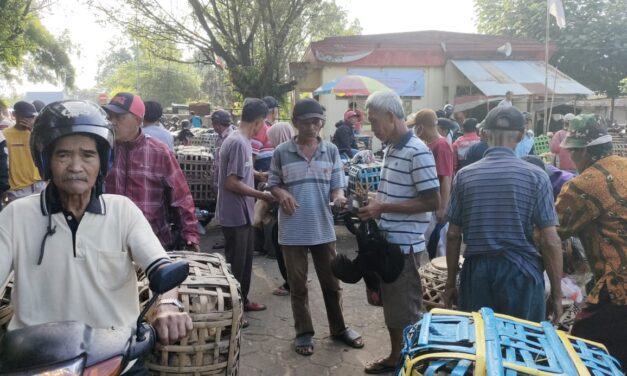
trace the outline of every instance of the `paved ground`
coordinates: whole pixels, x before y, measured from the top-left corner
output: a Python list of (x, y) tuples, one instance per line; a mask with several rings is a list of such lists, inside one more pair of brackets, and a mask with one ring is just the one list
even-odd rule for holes
[[(289, 297), (272, 296), (271, 291), (282, 283), (276, 260), (256, 255), (253, 262), (253, 274), (249, 300), (267, 304), (268, 310), (247, 314), (250, 326), (242, 331), (240, 370), (241, 376), (258, 375), (363, 375), (364, 364), (372, 360), (386, 356), (389, 349), (389, 339), (384, 323), (382, 309), (368, 305), (366, 301), (365, 286), (363, 282), (353, 285), (343, 284), (343, 304), (346, 323), (361, 333), (366, 346), (361, 349), (352, 349), (331, 339), (320, 287), (310, 258), (309, 270), (311, 279), (309, 292), (310, 306), (316, 331), (315, 337), (315, 353), (311, 356), (307, 357), (296, 354), (293, 349), (294, 328)], [(338, 252), (354, 256), (356, 247), (354, 237), (342, 226), (335, 226), (338, 239)], [(220, 231), (216, 229), (209, 229), (202, 241), (202, 249), (208, 249), (216, 242), (221, 240)]]

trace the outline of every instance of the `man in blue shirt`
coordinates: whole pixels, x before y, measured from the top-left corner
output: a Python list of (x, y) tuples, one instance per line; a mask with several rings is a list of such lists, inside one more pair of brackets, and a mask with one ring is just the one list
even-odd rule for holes
[[(548, 304), (553, 314), (552, 319), (556, 322), (561, 316), (561, 284), (562, 266), (561, 243), (556, 231), (557, 219), (554, 208), (552, 188), (546, 172), (516, 157), (513, 150), (522, 137), (525, 127), (523, 115), (513, 107), (498, 107), (490, 111), (485, 120), (485, 131), (490, 148), (486, 151), (483, 159), (459, 171), (454, 181), (447, 215), (450, 225), (447, 236), (447, 257), (448, 277), (444, 296), (445, 304), (450, 307), (456, 300), (458, 294), (456, 280), (462, 234), (467, 247), (464, 255), (465, 259), (460, 275), (459, 308), (465, 311), (477, 311), (483, 307), (490, 307), (497, 312), (533, 321), (541, 321), (546, 318), (544, 292), (543, 270), (546, 269), (551, 285), (551, 297)], [(538, 230), (541, 240), (539, 249), (534, 241), (534, 227)]]
[(190, 111), (190, 121), (192, 125), (193, 128), (201, 128), (202, 126), (202, 119), (201, 117), (196, 115), (194, 111)]

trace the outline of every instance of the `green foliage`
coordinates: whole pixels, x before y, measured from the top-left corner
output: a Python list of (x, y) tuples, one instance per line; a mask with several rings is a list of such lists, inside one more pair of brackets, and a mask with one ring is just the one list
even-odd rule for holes
[[(551, 16), (550, 39), (559, 48), (551, 59), (551, 63), (592, 90), (605, 94), (610, 97), (616, 97), (619, 93), (619, 81), (627, 76), (627, 0), (563, 0), (566, 22), (566, 27), (560, 30)], [(541, 41), (545, 41), (546, 13), (546, 0), (475, 0), (475, 8), (477, 19), (477, 28), (482, 33), (535, 39)]]
[[(345, 11), (332, 0), (315, 1), (305, 0), (189, 0), (185, 5), (178, 3), (178, 7), (168, 7), (150, 0), (126, 0), (113, 3), (109, 2), (95, 5), (112, 21), (119, 23), (134, 36), (147, 43), (147, 48), (157, 56), (170, 60), (191, 60), (197, 64), (207, 64), (226, 71), (233, 88), (243, 97), (272, 95), (279, 98), (292, 89), (295, 83), (288, 78), (288, 62), (300, 60), (310, 41), (328, 36), (359, 33), (361, 29), (358, 22), (348, 23)], [(193, 52), (192, 58), (178, 58), (167, 54), (158, 47), (164, 44), (183, 46)]]
[(201, 76), (194, 66), (187, 64), (158, 60), (148, 51), (143, 48), (141, 42), (138, 47), (133, 49), (126, 47), (112, 47), (107, 55), (100, 60), (100, 67), (97, 79), (98, 83), (111, 97), (116, 93), (122, 91), (137, 93), (145, 100), (151, 100), (158, 101), (165, 107), (173, 103), (183, 103), (204, 99), (200, 90)]
[(41, 81), (56, 82), (60, 81), (70, 88), (74, 85), (75, 73), (70, 61), (68, 54), (71, 45), (66, 35), (56, 40), (40, 22), (38, 14), (42, 6), (46, 4), (44, 0), (39, 1), (33, 0), (0, 0), (0, 76), (9, 81), (19, 79), (19, 75), (23, 73), (31, 80), (36, 82)]

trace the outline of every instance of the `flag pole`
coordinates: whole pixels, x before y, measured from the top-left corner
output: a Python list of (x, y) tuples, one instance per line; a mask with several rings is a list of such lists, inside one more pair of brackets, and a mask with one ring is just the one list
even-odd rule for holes
[(547, 0), (546, 9), (546, 20), (545, 43), (545, 81), (544, 88), (545, 86), (544, 97), (544, 116), (543, 133), (546, 134), (549, 128), (549, 124), (547, 103), (548, 99), (548, 72), (549, 50), (549, 35), (550, 17), (549, 0)]

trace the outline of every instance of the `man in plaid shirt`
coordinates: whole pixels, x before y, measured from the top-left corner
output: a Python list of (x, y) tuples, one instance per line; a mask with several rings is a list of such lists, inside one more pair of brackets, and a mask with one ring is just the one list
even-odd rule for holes
[(155, 233), (166, 250), (177, 246), (177, 241), (171, 230), (170, 223), (173, 222), (179, 227), (181, 240), (187, 247), (199, 251), (199, 237), (193, 200), (185, 178), (175, 157), (163, 143), (142, 133), (141, 126), (145, 110), (144, 103), (139, 96), (123, 92), (115, 95), (108, 105), (104, 106), (114, 127), (116, 140), (114, 160), (106, 179), (106, 192), (123, 195), (129, 198), (141, 209)]

